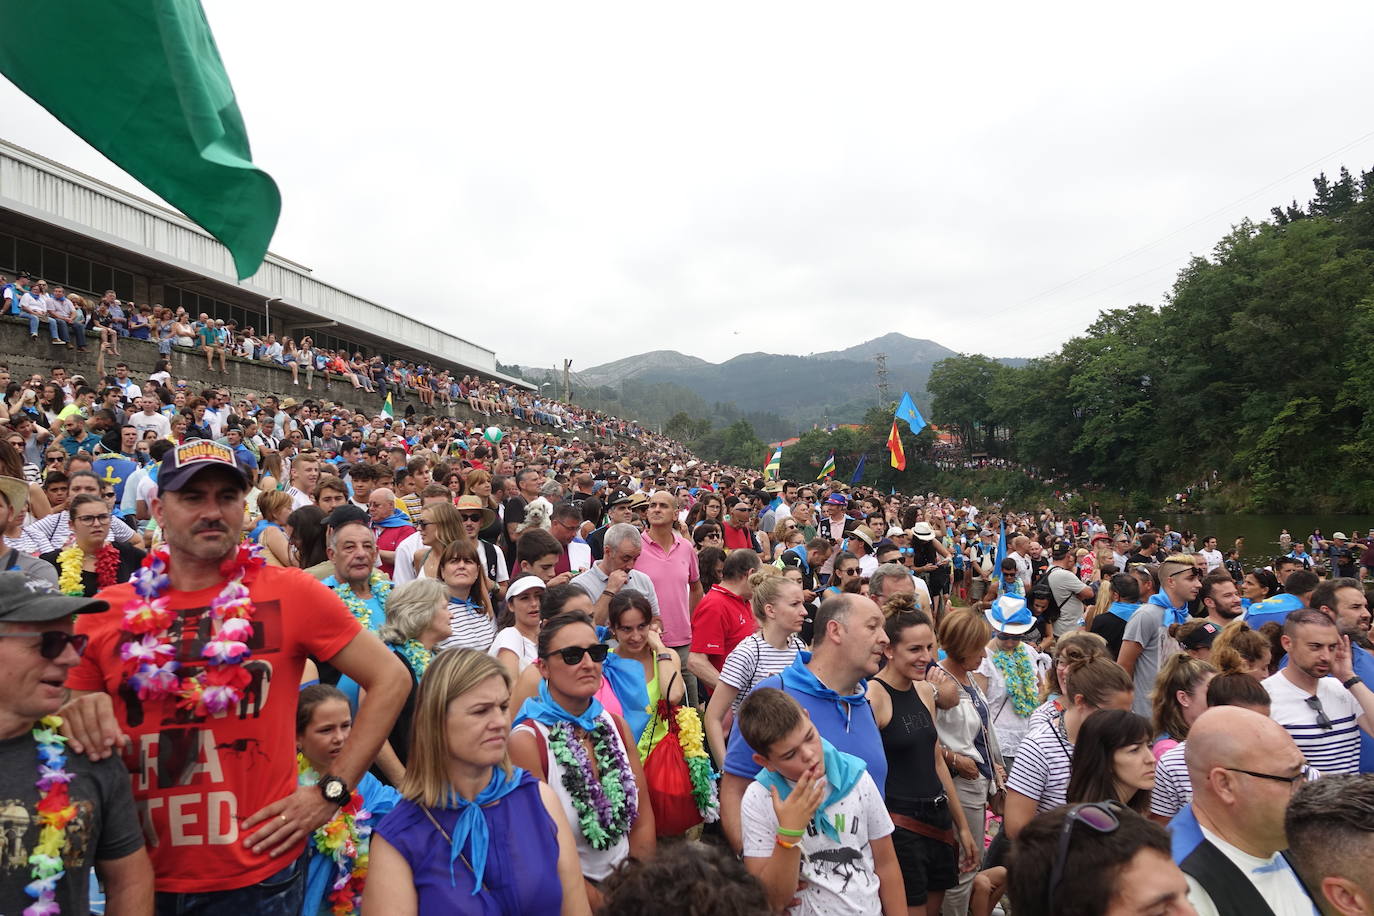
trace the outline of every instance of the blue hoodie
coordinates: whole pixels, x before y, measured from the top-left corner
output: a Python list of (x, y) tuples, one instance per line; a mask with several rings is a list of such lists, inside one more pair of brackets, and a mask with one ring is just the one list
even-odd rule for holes
[[(853, 694), (844, 697), (821, 683), (807, 666), (812, 657), (810, 652), (799, 651), (791, 666), (759, 683), (754, 689), (768, 687), (781, 689), (796, 700), (808, 713), (819, 734), (839, 751), (855, 756), (864, 762), (879, 791), (884, 791), (888, 766), (879, 730), (865, 694), (866, 682), (861, 680)], [(740, 736), (737, 718), (728, 740), (724, 771), (753, 781), (760, 767), (752, 758), (753, 751)]]

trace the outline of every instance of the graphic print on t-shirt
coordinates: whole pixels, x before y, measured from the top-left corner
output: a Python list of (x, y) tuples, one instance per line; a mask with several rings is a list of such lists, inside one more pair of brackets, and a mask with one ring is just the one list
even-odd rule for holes
[[(36, 845), (41, 827), (23, 799), (0, 799), (0, 872), (22, 871), (24, 881), (28, 878), (30, 852)], [(78, 868), (87, 865), (87, 848), (90, 842), (94, 815), (94, 804), (88, 800), (74, 800), (76, 813), (64, 830), (63, 863), (68, 868)], [(4, 880), (20, 880), (20, 874), (14, 874)]]

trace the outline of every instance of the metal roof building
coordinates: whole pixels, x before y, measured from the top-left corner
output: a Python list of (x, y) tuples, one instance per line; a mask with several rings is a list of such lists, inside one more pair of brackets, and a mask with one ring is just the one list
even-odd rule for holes
[(435, 328), (402, 313), (318, 280), (308, 268), (271, 253), (255, 275), (243, 282), (236, 281), (232, 258), (224, 246), (180, 213), (145, 200), (0, 139), (0, 272), (26, 271), (97, 299), (108, 288), (126, 301), (184, 307), (193, 315), (203, 312), (253, 328), (296, 338), (309, 333), (321, 347), (364, 351), (417, 362), (437, 363), (462, 373), (474, 373), (528, 388), (528, 383), (497, 372), (495, 351)]

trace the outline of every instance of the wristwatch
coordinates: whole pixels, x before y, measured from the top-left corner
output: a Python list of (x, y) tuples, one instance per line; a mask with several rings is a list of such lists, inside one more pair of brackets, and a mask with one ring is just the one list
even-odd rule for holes
[(349, 792), (347, 784), (338, 776), (328, 775), (319, 780), (318, 786), (324, 799), (329, 803), (336, 806), (344, 804), (348, 800)]
[(1342, 682), (1343, 686), (1348, 690), (1359, 684), (1364, 683), (1361, 677), (1357, 676), (1353, 676)]

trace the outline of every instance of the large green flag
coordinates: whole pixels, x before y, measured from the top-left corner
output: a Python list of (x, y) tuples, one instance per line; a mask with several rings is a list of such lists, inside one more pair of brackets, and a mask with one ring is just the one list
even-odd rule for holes
[(246, 130), (230, 83), (199, 0), (123, 0), (116, 2), (81, 0), (0, 0), (0, 72), (105, 156), (212, 234), (230, 250), (240, 280), (252, 275), (261, 265), (280, 213), (280, 195), (273, 179), (252, 163)]

